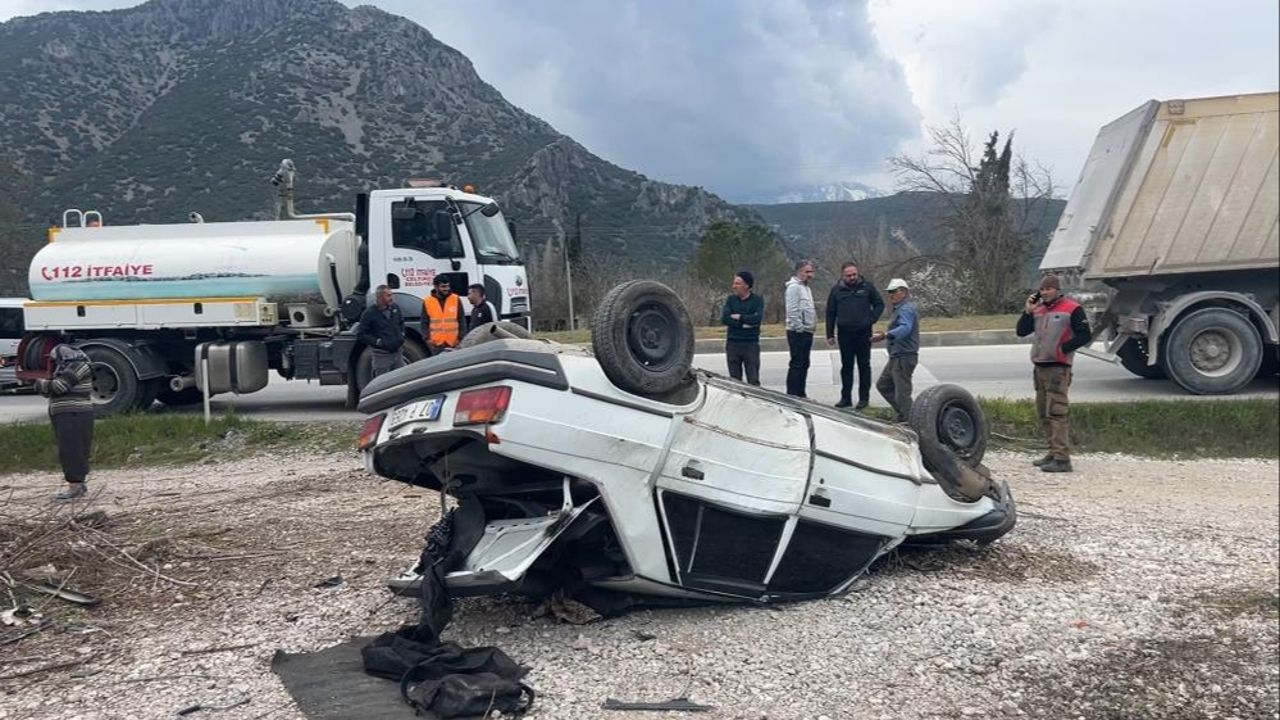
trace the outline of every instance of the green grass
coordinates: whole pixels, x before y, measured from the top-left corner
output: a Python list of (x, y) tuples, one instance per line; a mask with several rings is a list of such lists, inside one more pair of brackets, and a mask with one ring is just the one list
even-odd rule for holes
[[(278, 449), (303, 447), (325, 452), (354, 449), (358, 426), (354, 423), (275, 423), (249, 420), (235, 415), (218, 416), (206, 426), (202, 416), (183, 414), (131, 414), (98, 421), (95, 426), (92, 467), (97, 468), (188, 463), (209, 459), (230, 459)], [(0, 425), (0, 474), (39, 470), (52, 470), (58, 467), (52, 429), (48, 422)]]
[[(1013, 330), (1019, 317), (1015, 314), (1006, 314), (951, 317), (925, 317), (921, 319), (921, 332), (968, 331), (1002, 329)], [(586, 328), (572, 331), (537, 333), (537, 337), (564, 343), (590, 343), (590, 332)], [(723, 326), (695, 327), (695, 339), (712, 339), (723, 338), (727, 329)], [(785, 330), (782, 324), (769, 324), (761, 326), (761, 337), (785, 337)]]
[[(1072, 445), (1079, 452), (1111, 452), (1160, 457), (1243, 457), (1276, 458), (1280, 453), (1280, 399), (1243, 399), (1239, 400), (1160, 400), (1120, 403), (1073, 403), (1070, 408)], [(995, 443), (1041, 447), (1045, 445), (1031, 400), (983, 399), (982, 403)]]

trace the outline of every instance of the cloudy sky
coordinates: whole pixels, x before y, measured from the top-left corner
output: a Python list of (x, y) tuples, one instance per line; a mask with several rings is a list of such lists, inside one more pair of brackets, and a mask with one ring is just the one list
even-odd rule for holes
[[(849, 179), (892, 190), (884, 159), (899, 152), (920, 153), (924, 126), (945, 123), (958, 112), (977, 137), (993, 129), (1016, 131), (1015, 145), (1029, 157), (1050, 166), (1063, 193), (1069, 192), (1098, 127), (1149, 99), (1270, 91), (1280, 87), (1280, 13), (1276, 0), (990, 0), (956, 3), (939, 0), (605, 0), (492, 0), (483, 4), (440, 0), (371, 0), (371, 4), (414, 20), (471, 58), (481, 76), (516, 104), (546, 120), (603, 157), (656, 179), (704, 186), (732, 200), (762, 199), (794, 187)], [(113, 8), (137, 4), (128, 0), (0, 0), (0, 19), (48, 10)]]

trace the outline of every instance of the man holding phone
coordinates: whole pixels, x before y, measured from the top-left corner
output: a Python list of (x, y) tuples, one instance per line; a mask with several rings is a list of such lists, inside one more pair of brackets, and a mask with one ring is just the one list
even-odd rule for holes
[(1086, 313), (1080, 304), (1062, 294), (1059, 277), (1048, 275), (1041, 279), (1039, 290), (1029, 296), (1017, 324), (1016, 333), (1020, 338), (1034, 333), (1031, 349), (1037, 413), (1049, 444), (1049, 454), (1033, 463), (1045, 472), (1072, 472), (1069, 450), (1069, 407), (1068, 392), (1071, 382), (1074, 351), (1089, 344), (1092, 339)]

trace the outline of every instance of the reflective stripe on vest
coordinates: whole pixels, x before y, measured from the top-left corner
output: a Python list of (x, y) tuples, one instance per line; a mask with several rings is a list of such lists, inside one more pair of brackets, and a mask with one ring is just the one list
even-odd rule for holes
[(458, 344), (460, 330), (458, 321), (459, 303), (459, 296), (451, 292), (442, 304), (437, 296), (433, 293), (424, 298), (424, 307), (429, 320), (430, 343), (434, 345), (454, 347)]
[(1074, 353), (1063, 353), (1061, 346), (1075, 336), (1071, 328), (1071, 315), (1080, 305), (1076, 301), (1064, 297), (1049, 306), (1041, 305), (1036, 307), (1033, 312), (1035, 327), (1033, 342), (1031, 348), (1031, 357), (1033, 364), (1056, 363), (1072, 366)]

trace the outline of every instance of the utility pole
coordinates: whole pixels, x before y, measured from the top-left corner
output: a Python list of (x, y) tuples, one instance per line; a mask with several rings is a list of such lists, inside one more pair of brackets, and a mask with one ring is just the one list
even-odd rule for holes
[(576, 329), (575, 323), (574, 302), (571, 264), (567, 240), (562, 234), (562, 252), (564, 260), (564, 264), (566, 283), (568, 314), (568, 329), (571, 331)]

